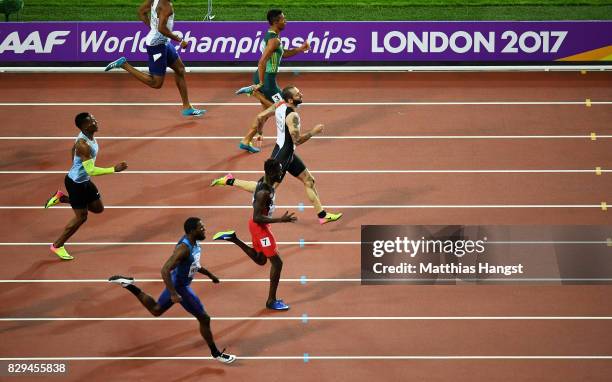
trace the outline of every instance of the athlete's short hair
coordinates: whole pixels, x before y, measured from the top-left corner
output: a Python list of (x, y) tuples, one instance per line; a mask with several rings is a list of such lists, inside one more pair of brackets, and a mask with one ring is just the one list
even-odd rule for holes
[(283, 12), (279, 9), (272, 9), (267, 12), (267, 19), (270, 25), (273, 25), (278, 19)]
[(188, 234), (197, 228), (198, 222), (202, 221), (201, 220), (200, 218), (194, 217), (190, 217), (185, 221), (184, 226), (184, 230), (186, 234)]
[(264, 164), (264, 170), (267, 175), (269, 175), (269, 174), (280, 166), (280, 162), (276, 159), (274, 158), (270, 158), (266, 160)]
[(82, 113), (77, 114), (75, 118), (75, 125), (80, 129), (81, 129), (84, 122), (90, 117), (90, 113), (86, 112), (82, 112)]
[(293, 89), (295, 89), (295, 86), (291, 85), (284, 88), (281, 93), (283, 100), (287, 101), (293, 97)]

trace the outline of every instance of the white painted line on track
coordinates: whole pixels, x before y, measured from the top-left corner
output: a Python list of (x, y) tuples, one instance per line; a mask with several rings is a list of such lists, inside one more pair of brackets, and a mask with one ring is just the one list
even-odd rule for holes
[[(470, 321), (474, 320), (481, 321), (489, 320), (510, 321), (515, 321), (532, 320), (536, 321), (571, 320), (581, 321), (612, 320), (612, 316), (307, 316), (307, 320), (334, 321)], [(0, 318), (0, 322), (51, 322), (74, 321), (183, 321), (194, 321), (195, 317), (7, 317)], [(211, 319), (215, 321), (301, 321), (305, 318), (302, 316), (277, 316), (255, 317), (216, 317), (212, 316)]]
[[(597, 169), (497, 169), (472, 170), (468, 169), (463, 170), (459, 169), (439, 170), (333, 170), (309, 170), (314, 174), (451, 174), (455, 173), (460, 174), (472, 173), (476, 174), (499, 173), (522, 173), (529, 174), (552, 173), (582, 173), (586, 174), (611, 173), (611, 169)], [(229, 173), (236, 174), (263, 174), (262, 170), (129, 170), (116, 174), (121, 175), (139, 174), (137, 175), (188, 174), (225, 174)], [(3, 170), (0, 174), (5, 175), (50, 174), (67, 174), (66, 170)]]
[[(312, 106), (475, 106), (496, 105), (515, 106), (532, 105), (536, 106), (541, 105), (585, 105), (585, 100), (579, 100), (577, 101), (405, 101), (355, 102), (316, 102), (302, 103), (303, 107)], [(111, 106), (115, 107), (124, 106), (136, 106), (141, 107), (154, 106), (180, 106), (183, 104), (176, 102), (0, 102), (0, 107), (23, 107), (40, 106), (44, 107), (71, 106)], [(261, 107), (260, 103), (248, 102), (208, 102), (204, 103), (193, 103), (193, 105), (204, 106), (230, 106), (234, 107), (241, 106)], [(591, 101), (591, 105), (611, 105), (612, 101)]]
[[(385, 361), (394, 360), (561, 360), (612, 360), (612, 356), (608, 355), (567, 355), (563, 356), (543, 355), (536, 356), (528, 355), (514, 355), (510, 356), (498, 355), (494, 356), (476, 355), (451, 355), (437, 356), (433, 355), (429, 356), (423, 355), (388, 355), (366, 356), (355, 355), (349, 356), (318, 356), (309, 354), (305, 356), (237, 356), (238, 360), (268, 361), (273, 360), (291, 360), (304, 361), (306, 358), (308, 361), (319, 360), (374, 360)], [(1, 357), (0, 361), (140, 361), (145, 360), (156, 361), (165, 360), (169, 361), (188, 360), (213, 360), (212, 356), (194, 356), (188, 357), (184, 356), (150, 357), (143, 356), (139, 357), (135, 356), (133, 357)]]
[[(449, 140), (456, 139), (461, 140), (480, 139), (491, 140), (500, 139), (504, 140), (523, 139), (579, 139), (592, 140), (592, 135), (392, 135), (380, 135), (376, 136), (364, 135), (358, 136), (318, 136), (311, 138), (318, 140), (340, 140), (344, 139), (351, 140), (434, 140), (438, 139), (443, 140)], [(95, 138), (98, 140), (239, 140), (243, 138), (238, 136), (101, 136)], [(65, 140), (74, 141), (75, 137), (71, 136), (1, 136), (0, 141), (27, 140)], [(596, 135), (597, 139), (601, 139), (612, 138), (612, 135), (604, 135)], [(265, 136), (264, 140), (275, 140), (277, 137)]]
[[(557, 208), (594, 208), (601, 209), (601, 204), (535, 204), (531, 205), (523, 204), (519, 205), (497, 204), (489, 205), (326, 205), (326, 208), (333, 209), (497, 209), (531, 209), (544, 208), (548, 209)], [(177, 205), (173, 206), (165, 205), (136, 205), (132, 206), (105, 206), (105, 209), (149, 209), (153, 210), (174, 209), (251, 209), (254, 207), (248, 205)], [(45, 208), (41, 206), (0, 206), (0, 210), (41, 210)], [(313, 206), (281, 205), (276, 207), (282, 209), (313, 209)], [(71, 209), (71, 206), (55, 206), (51, 210)]]

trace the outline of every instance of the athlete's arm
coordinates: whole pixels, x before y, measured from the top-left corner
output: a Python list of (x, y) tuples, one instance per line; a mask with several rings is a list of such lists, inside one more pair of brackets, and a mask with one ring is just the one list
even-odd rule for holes
[(274, 38), (269, 40), (262, 54), (258, 63), (259, 84), (254, 87), (258, 88), (264, 85), (264, 76), (267, 62), (270, 58), (275, 50), (280, 46), (280, 39)]
[(162, 268), (161, 273), (162, 278), (166, 286), (170, 293), (172, 301), (176, 303), (181, 301), (181, 297), (177, 292), (175, 287), (172, 281), (171, 275), (171, 271), (177, 266), (179, 262), (185, 259), (189, 256), (189, 249), (184, 243), (180, 243), (175, 249), (172, 255), (166, 262)]
[(300, 47), (291, 49), (288, 49), (283, 52), (283, 58), (288, 58), (296, 55), (302, 52), (304, 52), (310, 49), (309, 41), (305, 41)]
[(304, 143), (314, 136), (319, 134), (323, 131), (324, 125), (320, 124), (316, 125), (313, 129), (301, 135), (300, 128), (300, 118), (297, 112), (292, 112), (287, 116), (286, 121), (287, 125), (293, 141), (296, 145), (300, 145)]
[(150, 13), (153, 1), (154, 0), (145, 0), (141, 5), (138, 10), (138, 16), (140, 20), (150, 27)]
[(76, 154), (80, 157), (84, 168), (86, 172), (89, 176), (96, 176), (110, 174), (115, 172), (119, 172), (123, 171), (127, 168), (127, 164), (124, 162), (119, 163), (113, 167), (106, 168), (96, 167), (93, 159), (91, 155), (91, 149), (83, 139), (79, 139), (75, 145), (74, 149)]
[(204, 267), (200, 267), (198, 271), (200, 273), (208, 277), (212, 280), (213, 283), (219, 283), (220, 281), (217, 277)]
[(265, 110), (259, 113), (256, 117), (253, 122), (252, 128), (256, 129), (257, 133), (261, 135), (263, 130), (263, 127), (268, 118), (275, 114), (276, 109), (278, 104), (274, 104)]
[(270, 192), (266, 190), (261, 190), (256, 193), (255, 198), (254, 210), (253, 217), (253, 221), (258, 224), (268, 224), (289, 222), (293, 222), (297, 220), (293, 213), (289, 214), (287, 210), (282, 217), (278, 218), (271, 218), (263, 214), (263, 212), (268, 203), (270, 199)]
[(173, 11), (172, 7), (168, 1), (161, 1), (158, 6), (158, 12), (159, 20), (158, 31), (163, 35), (169, 38), (174, 41), (180, 42), (183, 49), (186, 45), (186, 42), (181, 38), (168, 29), (167, 24), (169, 18)]

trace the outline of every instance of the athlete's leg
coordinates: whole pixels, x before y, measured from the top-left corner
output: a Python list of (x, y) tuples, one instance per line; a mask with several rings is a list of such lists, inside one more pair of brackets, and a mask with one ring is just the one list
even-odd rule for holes
[(216, 178), (211, 182), (210, 186), (234, 186), (247, 192), (252, 193), (255, 191), (257, 185), (257, 181), (247, 181), (234, 178), (232, 174), (227, 174), (220, 178)]
[(270, 286), (268, 299), (266, 303), (267, 306), (273, 303), (276, 299), (276, 294), (280, 279), (283, 263), (279, 255), (278, 254), (269, 258), (271, 264), (270, 275)]
[(53, 247), (59, 248), (63, 247), (65, 243), (70, 237), (76, 233), (80, 226), (86, 222), (88, 215), (87, 209), (73, 209), (75, 216), (69, 221), (65, 227), (63, 232), (53, 244)]
[(253, 248), (248, 246), (235, 235), (232, 237), (225, 239), (237, 245), (245, 253), (257, 264), (261, 266), (266, 265), (267, 259), (262, 253), (258, 252)]
[[(268, 118), (268, 116), (262, 120), (256, 119), (252, 124), (246, 135), (245, 135), (241, 141), (242, 144), (249, 145), (252, 141), (254, 137), (257, 133), (257, 127), (258, 123), (265, 124)], [(262, 106), (262, 110), (266, 110), (268, 108), (273, 105), (273, 102), (269, 100), (259, 91), (255, 91), (253, 94), (260, 102)]]
[(126, 61), (121, 67), (141, 82), (150, 87), (156, 89), (158, 89), (162, 87), (164, 80), (164, 76), (154, 75), (142, 72), (133, 67), (131, 64)]
[(317, 214), (323, 210), (318, 193), (315, 186), (315, 180), (311, 173), (310, 173), (308, 169), (304, 169), (298, 176), (298, 180), (299, 179), (303, 182), (307, 196), (311, 202)]
[(87, 205), (87, 209), (91, 212), (97, 214), (101, 213), (104, 211), (104, 207), (103, 203), (101, 199), (99, 199), (92, 202), (91, 202)]
[(157, 301), (152, 297), (144, 292), (134, 284), (134, 279), (130, 277), (116, 275), (109, 278), (108, 281), (112, 283), (118, 284), (133, 294), (138, 300), (152, 315), (157, 317), (160, 316), (168, 310), (173, 304), (172, 300), (171, 300), (169, 291), (165, 288)]
[(180, 94), (182, 101), (183, 109), (188, 109), (192, 107), (188, 97), (188, 90), (185, 78), (185, 73), (186, 73), (184, 64), (179, 56), (170, 66), (175, 73), (175, 82)]

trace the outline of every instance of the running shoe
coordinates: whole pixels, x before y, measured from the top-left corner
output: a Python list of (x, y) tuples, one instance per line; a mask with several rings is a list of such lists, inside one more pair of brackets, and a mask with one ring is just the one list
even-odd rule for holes
[(182, 115), (185, 116), (191, 116), (198, 117), (203, 116), (206, 112), (206, 110), (202, 109), (196, 109), (192, 107), (182, 110)]
[(321, 225), (324, 224), (331, 222), (333, 222), (339, 220), (342, 216), (344, 214), (340, 213), (335, 213), (337, 214), (327, 212), (326, 216), (322, 218), (319, 218), (319, 222)]
[(74, 257), (70, 255), (69, 255), (64, 246), (57, 248), (55, 248), (53, 244), (52, 245), (51, 243), (50, 250), (63, 260), (70, 260), (74, 259)]
[(210, 187), (217, 186), (223, 186), (227, 185), (227, 181), (231, 179), (234, 179), (233, 175), (230, 173), (229, 173), (224, 176), (219, 178), (218, 178), (215, 179), (211, 182)]
[(225, 364), (229, 364), (233, 363), (236, 359), (236, 356), (231, 354), (225, 353), (225, 349), (223, 349), (223, 350), (219, 356), (215, 357), (214, 358), (218, 361)]
[(133, 285), (135, 281), (134, 278), (119, 275), (115, 275), (108, 278), (108, 282), (118, 284), (125, 288), (129, 285)]
[(254, 92), (252, 84), (248, 86), (246, 86), (239, 89), (235, 92), (236, 95), (245, 94), (249, 95), (250, 96)]
[(249, 143), (248, 145), (241, 142), (240, 143), (238, 147), (243, 150), (247, 151), (254, 154), (254, 153), (258, 153), (262, 150), (260, 148), (254, 147), (252, 143)]
[(231, 240), (236, 238), (236, 236), (235, 231), (231, 230), (227, 231), (224, 231), (216, 233), (213, 237), (213, 240), (227, 240), (225, 241)]
[(269, 304), (266, 304), (266, 308), (277, 311), (285, 311), (289, 310), (289, 306), (282, 301), (284, 300), (278, 299)]
[(105, 69), (105, 72), (118, 68), (119, 68), (127, 61), (125, 57), (122, 57), (108, 64)]
[(45, 209), (52, 207), (60, 203), (61, 200), (60, 200), (63, 195), (64, 197), (64, 193), (59, 190), (47, 200), (44, 206)]

